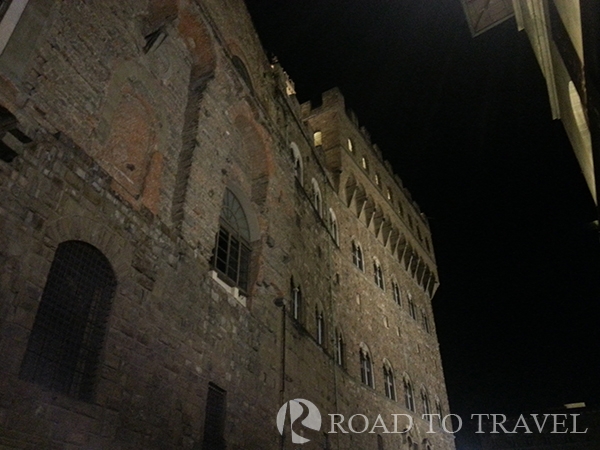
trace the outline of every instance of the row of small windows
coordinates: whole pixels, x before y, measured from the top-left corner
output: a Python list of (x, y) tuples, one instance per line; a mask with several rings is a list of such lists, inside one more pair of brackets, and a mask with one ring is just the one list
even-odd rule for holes
[[(428, 251), (431, 251), (431, 244), (429, 238), (423, 236), (420, 227), (414, 223), (412, 216), (409, 214), (407, 217), (409, 227), (414, 231), (416, 231), (419, 241), (425, 245)], [(322, 131), (315, 131), (313, 137), (315, 147), (322, 146)], [(297, 147), (293, 143), (293, 157), (295, 161), (295, 168), (301, 161), (300, 153)], [(368, 172), (369, 170), (368, 160), (363, 156), (360, 163), (362, 169)], [(382, 182), (379, 174), (375, 173), (374, 176), (374, 182), (380, 189), (382, 186)], [(385, 196), (387, 200), (393, 203), (393, 196), (390, 188), (386, 188)], [(354, 153), (354, 148), (352, 140), (348, 138), (347, 143), (347, 148), (350, 153)], [(404, 209), (400, 200), (398, 203), (398, 213), (403, 219), (404, 215)], [(295, 176), (299, 176), (297, 172)]]
[[(374, 375), (372, 359), (369, 352), (362, 344), (359, 353), (359, 358), (361, 382), (367, 386), (375, 389)], [(384, 392), (387, 398), (396, 401), (397, 399), (395, 379), (394, 372), (391, 365), (388, 360), (384, 359), (382, 368), (384, 385)], [(414, 392), (409, 378), (405, 375), (403, 378), (404, 404), (408, 410), (415, 412), (417, 411)], [(421, 412), (424, 414), (432, 414), (431, 406), (427, 390), (423, 388), (420, 393), (420, 398)], [(436, 413), (443, 417), (441, 413), (442, 409), (439, 401), (436, 401)]]
[[(352, 240), (352, 260), (354, 265), (363, 272), (364, 270), (364, 258), (361, 246)], [(381, 265), (378, 260), (374, 257), (373, 264), (374, 283), (383, 290), (385, 289), (384, 279)], [(402, 306), (402, 297), (399, 285), (396, 281), (392, 281), (392, 295), (394, 302), (400, 306)], [(414, 320), (419, 320), (416, 306), (413, 299), (409, 298), (407, 303), (409, 314)], [(424, 311), (421, 311), (421, 318), (424, 329), (427, 333), (431, 333), (431, 329), (428, 317)]]

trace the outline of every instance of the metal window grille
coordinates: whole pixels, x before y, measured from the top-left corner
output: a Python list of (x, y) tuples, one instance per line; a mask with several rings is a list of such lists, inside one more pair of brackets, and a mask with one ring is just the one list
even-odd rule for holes
[(226, 406), (226, 391), (220, 388), (213, 383), (209, 383), (205, 412), (203, 444), (201, 448), (213, 450), (225, 450), (226, 446), (224, 436)]
[(250, 258), (251, 252), (249, 242), (250, 235), (248, 222), (242, 206), (230, 190), (226, 190), (223, 206), (221, 211), (220, 226), (213, 258), (212, 265), (226, 281), (246, 292), (248, 288)]
[(53, 260), (21, 367), (20, 378), (37, 383), (51, 389), (88, 401), (92, 400), (97, 369), (100, 361), (100, 355), (106, 331), (106, 326), (116, 286), (116, 278), (108, 260), (100, 251), (91, 245), (80, 241), (65, 241), (58, 246)]

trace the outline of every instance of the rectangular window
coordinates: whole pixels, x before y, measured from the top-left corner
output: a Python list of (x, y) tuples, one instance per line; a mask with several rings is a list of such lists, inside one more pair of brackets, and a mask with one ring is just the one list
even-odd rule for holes
[(209, 383), (206, 405), (204, 427), (203, 448), (214, 450), (225, 450), (224, 428), (225, 422), (226, 400), (226, 391), (220, 388), (213, 383)]

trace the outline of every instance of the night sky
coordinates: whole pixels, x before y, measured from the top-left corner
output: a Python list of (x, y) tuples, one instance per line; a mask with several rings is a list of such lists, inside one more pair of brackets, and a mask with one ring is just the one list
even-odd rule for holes
[[(266, 52), (275, 55), (296, 84), (299, 100), (317, 99), (322, 91), (339, 85), (349, 107), (353, 109), (430, 220), (441, 283), (433, 303), (452, 412), (469, 419), (471, 413), (500, 413), (523, 412), (575, 402), (600, 403), (600, 306), (600, 247), (598, 233), (589, 226), (596, 218), (594, 206), (560, 121), (552, 121), (545, 84), (525, 33), (517, 31), (514, 18), (476, 38), (471, 37), (459, 0), (246, 0)], [(464, 447), (470, 436), (463, 434), (456, 442)]]

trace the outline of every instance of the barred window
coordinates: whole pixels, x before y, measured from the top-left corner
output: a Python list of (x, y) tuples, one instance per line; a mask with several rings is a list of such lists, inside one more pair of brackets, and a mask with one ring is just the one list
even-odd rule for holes
[(250, 258), (251, 253), (250, 246), (250, 231), (248, 221), (242, 205), (237, 198), (230, 190), (226, 189), (220, 217), (220, 226), (215, 249), (212, 260), (212, 265), (224, 280), (231, 285), (239, 288), (242, 292), (246, 293), (248, 289)]
[(226, 408), (226, 391), (214, 384), (209, 382), (205, 411), (204, 432), (202, 448), (209, 448), (213, 450), (226, 450), (226, 445), (224, 435)]
[(20, 370), (20, 378), (75, 397), (87, 401), (93, 400), (94, 388), (102, 348), (106, 332), (106, 325), (117, 283), (115, 275), (108, 259), (95, 247), (82, 241), (66, 241), (59, 245), (54, 256)]

